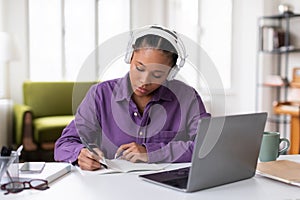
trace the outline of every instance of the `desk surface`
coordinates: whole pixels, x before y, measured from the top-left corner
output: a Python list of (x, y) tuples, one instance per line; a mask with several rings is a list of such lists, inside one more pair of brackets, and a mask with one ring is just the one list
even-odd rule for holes
[[(27, 190), (17, 194), (3, 195), (4, 191), (0, 191), (0, 200), (13, 200), (17, 199), (28, 200), (52, 200), (65, 198), (66, 199), (85, 199), (89, 200), (110, 199), (128, 199), (132, 200), (137, 199), (141, 200), (166, 199), (170, 199), (174, 200), (179, 199), (193, 199), (197, 200), (202, 199), (231, 199), (256, 200), (260, 199), (285, 200), (293, 200), (300, 199), (300, 188), (265, 178), (258, 175), (252, 178), (245, 180), (225, 185), (204, 190), (192, 193), (184, 193), (146, 182), (138, 178), (138, 174), (136, 173), (111, 174), (91, 176), (83, 176), (74, 168), (72, 172), (51, 183), (49, 189), (45, 191)], [(278, 159), (286, 159), (300, 162), (300, 155), (288, 155), (282, 156)], [(169, 168), (179, 167), (180, 165), (176, 164)]]

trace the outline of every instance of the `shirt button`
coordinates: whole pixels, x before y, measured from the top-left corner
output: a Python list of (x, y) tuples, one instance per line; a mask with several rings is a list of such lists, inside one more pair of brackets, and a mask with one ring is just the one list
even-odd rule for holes
[(134, 116), (137, 116), (138, 115), (137, 112), (134, 112)]
[(143, 134), (142, 130), (141, 132), (140, 130), (139, 135), (142, 136)]

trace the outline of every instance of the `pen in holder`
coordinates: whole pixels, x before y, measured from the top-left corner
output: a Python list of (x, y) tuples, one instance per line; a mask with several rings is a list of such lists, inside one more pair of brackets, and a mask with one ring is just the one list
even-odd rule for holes
[(18, 167), (19, 161), (19, 155), (16, 151), (12, 151), (10, 155), (11, 156), (0, 156), (0, 184), (3, 184), (8, 182), (13, 181), (19, 180), (19, 165)]

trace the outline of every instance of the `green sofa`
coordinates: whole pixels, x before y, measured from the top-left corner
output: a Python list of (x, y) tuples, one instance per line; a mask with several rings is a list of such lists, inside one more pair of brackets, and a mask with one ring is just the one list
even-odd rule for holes
[[(71, 121), (74, 117), (74, 114), (78, 106), (84, 97), (90, 86), (97, 82), (32, 82), (28, 81), (23, 83), (23, 104), (14, 104), (14, 142), (17, 146), (23, 144), (25, 152), (37, 152), (47, 150), (53, 152), (54, 144), (58, 137), (60, 137), (62, 131)], [(43, 156), (39, 154), (34, 155), (40, 158), (32, 158), (35, 160), (43, 160)]]

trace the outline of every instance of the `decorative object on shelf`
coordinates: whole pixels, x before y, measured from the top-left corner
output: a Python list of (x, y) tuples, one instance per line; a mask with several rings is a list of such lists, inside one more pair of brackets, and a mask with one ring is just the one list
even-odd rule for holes
[(290, 46), (282, 46), (279, 48), (280, 52), (283, 52), (292, 51), (296, 48), (292, 45), (288, 45)]
[(289, 13), (293, 13), (293, 7), (291, 5), (285, 4), (281, 4), (278, 6), (278, 10), (280, 14)]
[(293, 70), (293, 78), (290, 84), (292, 88), (293, 87), (299, 87), (300, 89), (300, 67), (294, 67)]

